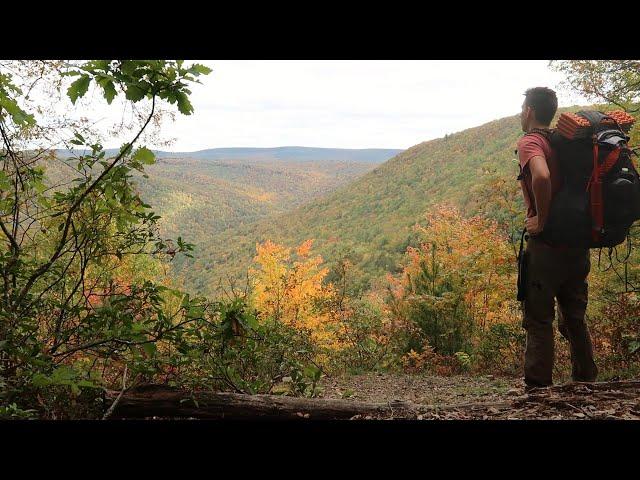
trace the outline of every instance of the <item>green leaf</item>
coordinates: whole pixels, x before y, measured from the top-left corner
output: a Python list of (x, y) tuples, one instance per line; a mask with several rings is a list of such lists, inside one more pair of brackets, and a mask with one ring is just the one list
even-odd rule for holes
[(33, 115), (27, 114), (24, 111), (20, 110), (14, 114), (12, 114), (13, 121), (18, 125), (27, 124), (34, 124), (35, 122)]
[(303, 369), (304, 373), (304, 375), (316, 381), (320, 378), (322, 371), (314, 365), (311, 365)]
[(39, 180), (34, 182), (33, 187), (37, 193), (41, 194), (45, 191), (47, 187), (46, 186), (42, 181)]
[(77, 382), (78, 387), (96, 388), (100, 388), (99, 386), (92, 382), (88, 380), (81, 380)]
[(185, 293), (182, 300), (181, 307), (189, 307), (190, 301), (190, 295), (187, 293)]
[(107, 81), (109, 82), (105, 82), (102, 86), (103, 86), (104, 96), (107, 101), (108, 105), (109, 103), (110, 105), (117, 94), (114, 84), (112, 81)]
[(67, 94), (71, 100), (74, 105), (77, 99), (83, 96), (88, 90), (90, 82), (90, 77), (87, 75), (82, 75), (78, 80), (74, 81), (68, 89)]
[(136, 152), (133, 158), (133, 160), (139, 161), (143, 164), (147, 165), (151, 165), (155, 163), (155, 156), (153, 152), (145, 147), (140, 147)]
[[(4, 108), (11, 116), (13, 120), (17, 125), (28, 124), (34, 124), (35, 122), (33, 115), (27, 113), (19, 107), (17, 103), (14, 99), (6, 97), (7, 96), (0, 95), (0, 108)], [(0, 94), (2, 93), (0, 90)]]
[(142, 345), (142, 347), (147, 354), (149, 356), (153, 356), (155, 353), (157, 349), (155, 343), (146, 343)]
[(193, 64), (189, 69), (191, 72), (197, 75), (202, 74), (207, 75), (212, 72), (212, 69), (208, 67), (201, 64)]
[(6, 190), (10, 188), (11, 184), (9, 178), (4, 171), (0, 171), (0, 190)]
[(129, 75), (130, 75), (136, 70), (137, 66), (136, 62), (131, 60), (123, 60), (121, 64), (121, 69), (124, 74)]
[(34, 374), (31, 380), (33, 385), (37, 387), (42, 387), (47, 386), (51, 383), (49, 377), (39, 373), (35, 373), (37, 374)]
[(131, 327), (131, 331), (135, 333), (139, 333), (145, 331), (145, 325), (141, 323), (134, 323)]
[(204, 314), (204, 308), (200, 306), (193, 306), (188, 308), (187, 316), (190, 318), (199, 318), (203, 316)]
[(76, 373), (71, 367), (65, 366), (60, 366), (55, 370), (51, 376), (51, 380), (55, 382), (60, 382), (61, 384), (65, 384), (72, 380), (76, 377)]
[(127, 99), (136, 102), (140, 100), (145, 96), (146, 92), (137, 86), (135, 85), (129, 85), (127, 88), (125, 95)]
[(189, 115), (193, 113), (194, 109), (188, 98), (186, 94), (182, 92), (176, 92), (176, 97), (179, 111), (185, 115)]

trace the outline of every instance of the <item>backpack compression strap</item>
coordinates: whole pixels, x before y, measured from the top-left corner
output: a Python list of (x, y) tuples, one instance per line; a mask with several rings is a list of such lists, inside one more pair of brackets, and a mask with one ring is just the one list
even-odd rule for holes
[(608, 172), (618, 160), (621, 150), (620, 146), (613, 149), (605, 159), (603, 163), (599, 165), (598, 160), (599, 154), (598, 135), (603, 119), (609, 119), (613, 121), (621, 132), (622, 131), (617, 121), (611, 117), (599, 111), (580, 111), (578, 114), (589, 121), (592, 128), (593, 148), (593, 168), (591, 177), (587, 185), (587, 189), (590, 193), (590, 200), (592, 223), (592, 239), (595, 243), (600, 241), (600, 237), (603, 232), (604, 220), (603, 198), (601, 177)]
[(602, 184), (601, 179), (617, 162), (621, 151), (621, 147), (617, 147), (609, 153), (602, 164), (598, 164), (599, 150), (596, 136), (594, 135), (593, 140), (594, 144), (593, 151), (593, 171), (586, 190), (590, 192), (590, 201), (592, 221), (592, 240), (599, 243), (604, 223), (604, 212), (603, 205)]

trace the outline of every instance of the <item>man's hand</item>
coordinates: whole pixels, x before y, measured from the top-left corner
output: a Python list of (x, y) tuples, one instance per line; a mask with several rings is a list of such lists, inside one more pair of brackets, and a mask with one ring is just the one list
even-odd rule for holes
[(525, 225), (527, 232), (531, 235), (536, 235), (542, 232), (544, 227), (544, 225), (539, 225), (538, 219), (538, 215), (533, 217), (527, 218), (525, 221)]

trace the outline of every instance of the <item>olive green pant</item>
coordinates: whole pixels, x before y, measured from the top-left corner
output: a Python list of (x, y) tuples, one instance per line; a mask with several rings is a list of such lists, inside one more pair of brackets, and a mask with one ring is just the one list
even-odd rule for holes
[(552, 248), (535, 238), (528, 238), (526, 249), (525, 298), (523, 302), (523, 326), (526, 331), (525, 369), (525, 383), (529, 386), (537, 387), (551, 385), (554, 356), (553, 322), (555, 318), (555, 298), (558, 303), (558, 328), (563, 337), (569, 341), (572, 365), (572, 377), (574, 381), (595, 381), (597, 374), (597, 368), (594, 362), (592, 344), (585, 318), (588, 296), (588, 284), (587, 279), (590, 269), (589, 249), (564, 249)]

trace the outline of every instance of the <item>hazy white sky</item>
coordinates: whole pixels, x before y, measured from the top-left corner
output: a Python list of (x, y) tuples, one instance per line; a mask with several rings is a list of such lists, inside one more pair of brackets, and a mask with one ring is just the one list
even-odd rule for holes
[(198, 61), (211, 67), (214, 72), (202, 78), (203, 85), (193, 85), (191, 98), (196, 112), (191, 116), (176, 115), (176, 123), (165, 125), (165, 135), (178, 138), (170, 151), (188, 151), (221, 147), (253, 147), (296, 146), (359, 148), (407, 148), (422, 142), (520, 112), (524, 89), (534, 86), (548, 86), (557, 90), (561, 107), (587, 101), (558, 88), (563, 76), (550, 70), (547, 61), (224, 61)]

